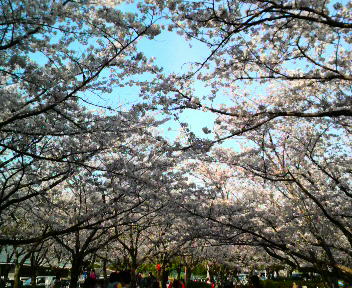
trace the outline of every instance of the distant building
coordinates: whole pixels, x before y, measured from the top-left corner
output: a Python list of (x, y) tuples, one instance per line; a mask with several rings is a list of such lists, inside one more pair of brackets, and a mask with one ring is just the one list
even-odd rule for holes
[[(13, 280), (14, 278), (14, 274), (16, 262), (16, 252), (12, 246), (5, 246), (0, 252), (0, 279)], [(58, 275), (61, 277), (67, 277), (69, 270), (71, 266), (69, 265), (64, 265), (60, 264), (55, 267), (52, 267), (48, 265), (43, 265), (37, 268), (36, 275), (39, 276), (44, 275), (42, 276), (51, 275)], [(30, 259), (26, 259), (21, 269), (20, 278), (26, 279), (31, 276), (31, 264)], [(18, 249), (18, 256), (17, 263), (23, 260), (24, 254)]]

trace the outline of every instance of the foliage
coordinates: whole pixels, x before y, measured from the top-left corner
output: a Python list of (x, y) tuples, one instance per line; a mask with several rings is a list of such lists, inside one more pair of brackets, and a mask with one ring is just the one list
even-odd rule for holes
[(195, 266), (192, 270), (192, 274), (195, 275), (199, 276), (203, 276), (205, 277), (207, 273), (207, 268), (205, 264), (206, 263), (199, 263), (199, 264)]

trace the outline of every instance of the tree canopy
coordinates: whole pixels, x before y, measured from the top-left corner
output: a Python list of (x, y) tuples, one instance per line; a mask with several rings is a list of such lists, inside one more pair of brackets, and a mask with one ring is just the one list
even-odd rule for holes
[[(4, 1), (0, 3), (0, 230), (0, 245), (35, 246), (50, 240), (63, 249), (79, 269), (92, 253), (108, 261), (106, 246), (114, 244), (125, 252), (134, 270), (147, 258), (158, 257), (166, 265), (179, 251), (185, 258), (192, 250), (195, 258), (202, 254), (213, 257), (211, 247), (223, 246), (230, 259), (250, 263), (238, 256), (238, 247), (245, 247), (253, 264), (272, 261), (295, 268), (310, 265), (332, 284), (338, 278), (351, 281), (352, 253), (351, 131), (352, 31), (352, 2), (330, 0), (214, 0), (206, 1), (160, 0), (130, 1), (110, 0), (98, 1)], [(144, 46), (160, 36), (175, 37), (187, 44), (202, 43), (208, 53), (201, 61), (195, 60), (180, 72), (170, 72), (147, 55)], [(123, 106), (117, 93), (127, 87), (135, 88), (132, 103)], [(202, 133), (192, 130), (192, 120), (184, 117), (193, 110), (205, 124)], [(180, 134), (173, 138), (162, 132), (165, 122), (180, 126)], [(219, 256), (217, 261), (231, 261)]]

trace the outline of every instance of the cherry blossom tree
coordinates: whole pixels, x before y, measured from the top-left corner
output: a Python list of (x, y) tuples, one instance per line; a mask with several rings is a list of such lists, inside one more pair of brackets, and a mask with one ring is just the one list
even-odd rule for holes
[[(250, 260), (251, 264), (246, 265), (255, 267), (265, 259), (264, 252), (276, 259), (293, 268), (300, 268), (310, 266), (321, 273), (327, 282), (334, 283), (338, 277), (349, 281), (350, 251), (348, 239), (340, 229), (349, 229), (349, 223), (345, 213), (345, 209), (350, 210), (350, 203), (346, 201), (343, 194), (329, 192), (332, 183), (320, 181), (319, 189), (312, 188), (304, 190), (293, 181), (271, 181), (253, 171), (254, 167), (259, 167), (259, 157), (251, 153), (244, 162), (244, 155), (238, 156), (236, 152), (219, 150), (216, 159), (221, 159), (223, 169), (225, 162), (235, 164), (231, 167), (236, 171), (236, 180), (231, 183), (232, 196), (225, 200), (218, 191), (208, 187), (209, 192), (202, 188), (198, 193), (202, 195), (203, 204), (199, 205), (198, 201), (190, 199), (182, 205), (190, 214), (199, 217), (198, 220), (192, 220), (197, 226), (199, 236), (204, 239), (213, 239), (213, 245), (227, 245), (246, 246), (256, 248), (256, 254)], [(305, 171), (312, 178), (301, 178), (311, 184), (322, 176), (312, 167), (307, 166)], [(292, 174), (304, 177), (305, 173), (300, 168)], [(304, 157), (300, 157), (300, 165), (304, 164)], [(280, 170), (276, 166), (277, 170), (272, 170), (275, 175)], [(208, 203), (203, 203), (208, 196)], [(294, 145), (296, 152), (298, 145)], [(307, 149), (301, 149), (306, 153)], [(247, 166), (250, 162), (252, 166)], [(292, 165), (290, 169), (296, 166)]]
[(178, 157), (172, 155), (165, 150), (164, 143), (160, 137), (154, 136), (154, 131), (145, 130), (143, 135), (133, 135), (125, 140), (118, 149), (114, 147), (101, 153), (93, 161), (100, 164), (100, 169), (92, 172), (84, 171), (72, 177), (62, 185), (53, 188), (51, 192), (55, 195), (52, 208), (56, 219), (47, 219), (45, 211), (41, 221), (65, 227), (72, 227), (71, 223), (81, 223), (85, 229), (65, 235), (54, 235), (54, 239), (71, 254), (71, 287), (75, 287), (84, 261), (91, 255), (95, 255), (112, 263), (114, 252), (107, 256), (105, 252), (107, 246), (115, 247), (118, 242), (127, 253), (129, 268), (134, 272), (142, 262), (155, 251), (150, 231), (154, 226), (162, 226), (160, 214), (169, 199), (167, 194), (168, 186), (176, 182), (178, 176), (172, 170)]
[[(0, 100), (1, 104), (0, 129), (0, 143), (1, 171), (0, 214), (1, 244), (22, 244), (35, 242), (58, 233), (67, 233), (73, 230), (56, 231), (42, 230), (32, 237), (6, 234), (7, 227), (15, 225), (18, 233), (21, 227), (16, 219), (21, 219), (20, 214), (58, 185), (68, 180), (81, 169), (94, 170), (95, 165), (91, 158), (107, 148), (117, 147), (123, 142), (125, 135), (139, 131), (145, 127), (155, 125), (147, 121), (139, 121), (140, 111), (131, 107), (131, 112), (120, 112), (113, 109), (107, 110), (107, 102), (98, 100), (107, 97), (113, 87), (125, 85), (131, 75), (151, 71), (156, 69), (143, 54), (136, 50), (136, 41), (143, 36), (151, 38), (159, 33), (155, 15), (123, 12), (120, 1), (100, 1), (100, 5), (90, 1), (71, 1), (9, 1), (1, 3), (0, 48), (2, 54), (0, 62), (1, 77)], [(71, 228), (76, 229), (83, 223), (77, 223)], [(104, 109), (111, 112), (103, 112), (98, 109)]]
[[(292, 266), (299, 266), (305, 262), (311, 263), (325, 275), (351, 279), (350, 270), (351, 232), (350, 213), (351, 207), (350, 170), (351, 84), (351, 2), (313, 0), (309, 1), (184, 1), (153, 1), (168, 17), (170, 30), (175, 29), (187, 39), (204, 43), (211, 50), (202, 63), (194, 63), (189, 72), (184, 75), (162, 75), (152, 83), (143, 83), (142, 95), (151, 97), (158, 92), (155, 102), (163, 106), (165, 111), (176, 116), (186, 110), (198, 110), (214, 114), (216, 118), (212, 132), (207, 126), (202, 130), (210, 135), (205, 141), (189, 129), (189, 141), (182, 149), (206, 153), (194, 155), (206, 163), (218, 162), (236, 176), (232, 189), (240, 192), (239, 196), (226, 199), (218, 193), (229, 190), (218, 179), (218, 185), (205, 186), (195, 195), (203, 202), (196, 207), (196, 201), (189, 195), (188, 212), (212, 221), (212, 235), (226, 235), (224, 239), (232, 239), (229, 244), (261, 246), (268, 254)], [(217, 143), (227, 145), (228, 149), (215, 147)], [(206, 89), (196, 89), (199, 81)], [(207, 153), (212, 146), (214, 153)], [(213, 174), (208, 182), (214, 182)], [(336, 279), (328, 279), (332, 284)]]
[[(101, 1), (101, 5), (88, 1), (15, 1), (1, 3), (2, 10), (0, 27), (2, 56), (0, 60), (1, 78), (0, 98), (2, 103), (0, 121), (1, 188), (0, 197), (0, 245), (36, 243), (51, 235), (68, 248), (73, 232), (94, 237), (120, 223), (129, 224), (138, 222), (136, 218), (150, 215), (151, 202), (172, 211), (184, 239), (202, 239), (214, 244), (246, 246), (293, 267), (309, 264), (322, 273), (333, 286), (337, 276), (351, 281), (352, 244), (351, 209), (351, 51), (352, 5), (351, 1), (297, 0), (213, 0), (209, 1), (151, 0), (138, 3), (133, 13), (125, 12), (119, 1)], [(136, 41), (143, 36), (154, 38), (160, 31), (155, 21), (162, 16), (164, 24), (190, 41), (199, 41), (209, 47), (209, 54), (201, 63), (194, 63), (186, 74), (166, 74), (152, 64), (136, 47)], [(158, 122), (146, 115), (147, 109), (158, 110), (179, 119), (184, 111), (201, 111), (214, 114), (216, 119), (212, 127), (202, 128), (207, 138), (195, 134), (186, 123), (180, 123), (187, 135), (171, 145), (144, 127), (157, 126)], [(104, 98), (113, 88), (140, 84), (140, 101), (127, 112), (117, 112), (101, 103), (96, 95)], [(74, 186), (71, 194), (83, 193), (87, 202), (72, 201), (72, 224), (64, 219), (62, 192), (66, 192)], [(40, 223), (32, 236), (23, 219), (30, 209)], [(45, 212), (50, 206), (59, 216), (51, 222)], [(157, 74), (153, 79), (130, 77), (144, 72)], [(99, 204), (100, 216), (92, 203), (95, 198)], [(84, 216), (79, 210), (80, 206), (86, 209)], [(119, 216), (131, 222), (120, 222)]]

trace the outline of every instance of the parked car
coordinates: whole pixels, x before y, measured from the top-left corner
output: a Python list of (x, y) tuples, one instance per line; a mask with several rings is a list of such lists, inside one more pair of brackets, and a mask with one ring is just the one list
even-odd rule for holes
[(26, 279), (23, 283), (23, 286), (31, 286), (31, 278)]
[(7, 288), (12, 288), (14, 285), (14, 280), (7, 280), (5, 286)]
[(39, 287), (51, 288), (53, 285), (56, 279), (56, 276), (37, 276), (36, 279), (36, 286)]
[(247, 285), (248, 284), (249, 274), (245, 273), (240, 274), (238, 275), (238, 279), (240, 283), (240, 284), (245, 285)]
[[(14, 280), (7, 280), (7, 282), (5, 284), (4, 288), (10, 288), (14, 287)], [(23, 282), (20, 278), (19, 285), (19, 287), (22, 287), (23, 286)], [(1, 281), (0, 284), (1, 284), (0, 287), (3, 288), (3, 281)]]

